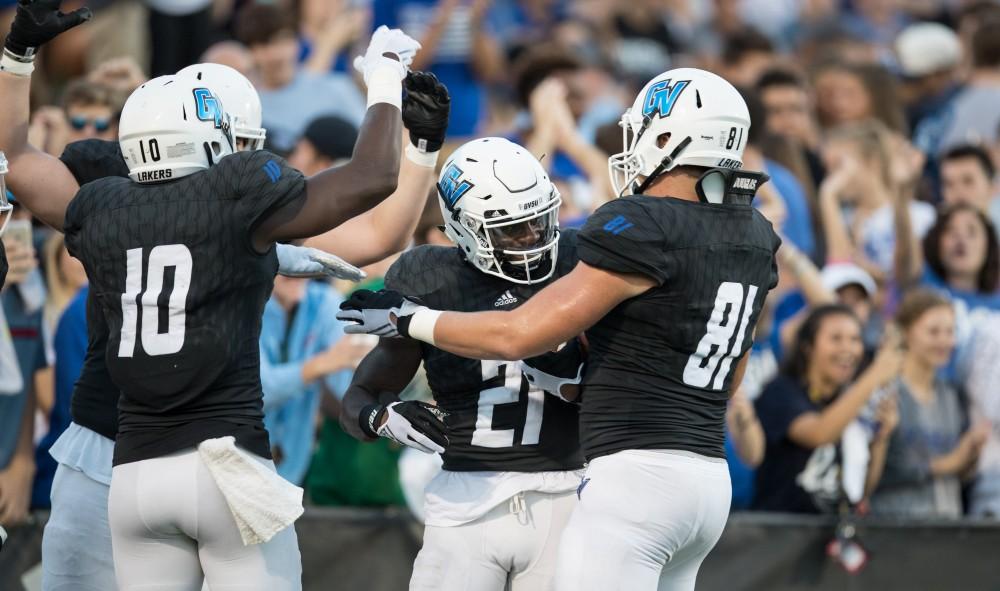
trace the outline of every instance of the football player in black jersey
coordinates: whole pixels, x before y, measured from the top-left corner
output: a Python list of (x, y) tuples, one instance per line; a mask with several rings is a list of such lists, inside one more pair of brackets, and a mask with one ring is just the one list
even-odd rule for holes
[[(371, 440), (380, 435), (428, 453), (443, 453), (444, 469), (426, 488), (424, 542), (414, 566), (410, 589), (424, 591), (488, 591), (549, 589), (554, 572), (558, 538), (574, 505), (584, 459), (579, 449), (577, 406), (560, 398), (560, 385), (550, 379), (553, 364), (565, 366), (566, 388), (579, 381), (582, 357), (575, 341), (556, 353), (525, 362), (463, 358), (414, 340), (384, 339), (360, 364), (342, 403), (341, 425), (357, 439)], [(568, 273), (577, 262), (575, 231), (558, 232), (559, 194), (538, 161), (527, 150), (502, 138), (485, 138), (468, 142), (450, 155), (438, 182), (439, 203), (453, 247), (425, 245), (403, 253), (386, 274), (386, 286), (440, 309), (467, 311), (515, 309), (556, 278)], [(397, 398), (423, 363), (437, 407)]]
[[(14, 29), (18, 34), (12, 34), (7, 40), (7, 54), (0, 63), (0, 85), (7, 105), (27, 105), (27, 85), (24, 80), (30, 72), (34, 46), (40, 45), (63, 30), (79, 23), (86, 14), (82, 11), (67, 16), (58, 12), (59, 1), (40, 2), (21, 1)], [(424, 182), (428, 188), (433, 181), (430, 171), (433, 167), (433, 162), (428, 162), (436, 156), (447, 120), (447, 94), (443, 94), (444, 103), (441, 102), (443, 87), (434, 84), (432, 79), (425, 78), (408, 81), (407, 107), (411, 137), (414, 144), (420, 144), (419, 139), (423, 141), (422, 150), (407, 149), (408, 163), (412, 162), (425, 169), (422, 173), (426, 178)], [(57, 189), (68, 187), (70, 183), (63, 184), (65, 170), (58, 162), (32, 150), (26, 145), (22, 134), (19, 142), (12, 142), (19, 148), (24, 170), (34, 172), (34, 178), (29, 174), (22, 175), (22, 184), (29, 201), (34, 203), (36, 211), (57, 227), (62, 224), (67, 197)], [(118, 396), (117, 389), (110, 384), (103, 363), (103, 347), (95, 347), (95, 331), (91, 331), (90, 350), (86, 366), (95, 370), (82, 375), (74, 396), (74, 416), (83, 415), (93, 419), (93, 423), (102, 434), (109, 430), (112, 438), (116, 427), (115, 404)], [(108, 175), (122, 175), (128, 173), (128, 169), (122, 170), (124, 163), (115, 143), (113, 148), (106, 150), (98, 143), (85, 142), (80, 149), (68, 149), (62, 160), (75, 176), (74, 181), (81, 183)], [(90, 568), (61, 573), (72, 577), (70, 581), (52, 581), (52, 586), (64, 583), (77, 588), (111, 588), (114, 583), (107, 584), (106, 579), (91, 579), (86, 575), (100, 569)], [(16, 139), (23, 133), (22, 123), (26, 125), (27, 108), (6, 110), (9, 125), (3, 128)], [(81, 527), (63, 533), (68, 537), (83, 542), (77, 545), (76, 550), (81, 550), (84, 544), (94, 545), (96, 532), (81, 523)], [(84, 381), (95, 387), (90, 390), (104, 393), (90, 397), (89, 404), (76, 405)], [(66, 556), (67, 564), (77, 564), (89, 561), (90, 556), (86, 551)], [(398, 45), (398, 53), (403, 56), (408, 52), (411, 58), (416, 44), (409, 40), (406, 45)], [(85, 510), (76, 513), (104, 515), (103, 520), (106, 529), (106, 511), (97, 511), (99, 503), (91, 503), (95, 511)], [(90, 456), (101, 448), (88, 447), (85, 453), (78, 450), (76, 459), (80, 460), (85, 455)], [(384, 253), (367, 255), (361, 250), (354, 249), (353, 257), (370, 256), (376, 259), (382, 257)], [(418, 127), (420, 132), (440, 131), (441, 138), (433, 134), (422, 138), (415, 133)], [(407, 194), (423, 196), (427, 192), (422, 186)], [(354, 223), (353, 232), (371, 230), (371, 222), (367, 228)], [(383, 98), (391, 102), (392, 91), (383, 87)], [(263, 138), (263, 130), (255, 130), (260, 136), (244, 136), (248, 140)], [(311, 261), (305, 261), (305, 267), (310, 271), (317, 265)], [(410, 184), (419, 180), (419, 175), (409, 174)], [(44, 184), (37, 182), (39, 178), (56, 181)], [(400, 176), (401, 183), (407, 180), (405, 169)], [(88, 305), (92, 322), (94, 317), (94, 308)], [(87, 461), (92, 467), (100, 462), (91, 459)], [(33, 194), (31, 189), (41, 190), (43, 194)], [(241, 131), (238, 124), (235, 128), (238, 135)], [(257, 121), (259, 126), (259, 100), (258, 104)], [(50, 536), (47, 531), (46, 542), (54, 536)], [(103, 337), (103, 343), (107, 341), (106, 332)], [(409, 230), (403, 229), (403, 234), (409, 234)], [(374, 240), (373, 245), (378, 248), (378, 242)], [(104, 499), (108, 495), (105, 486)], [(95, 438), (104, 439), (94, 433)], [(210, 100), (203, 101), (209, 106)], [(98, 323), (90, 322), (92, 327)], [(257, 100), (254, 92), (252, 99)], [(23, 122), (17, 120), (23, 116)], [(102, 363), (93, 363), (96, 359)]]
[[(462, 356), (486, 359), (520, 359), (544, 352), (584, 331), (590, 346), (587, 369), (581, 387), (581, 443), (589, 463), (578, 503), (562, 538), (556, 580), (557, 590), (693, 589), (698, 568), (723, 531), (732, 495), (723, 448), (725, 404), (740, 378), (765, 296), (778, 280), (774, 253), (781, 242), (770, 225), (749, 203), (765, 176), (739, 169), (750, 122), (746, 105), (737, 90), (716, 75), (696, 69), (675, 69), (658, 76), (647, 84), (623, 118), (625, 152), (610, 158), (613, 182), (621, 197), (598, 208), (578, 235), (578, 266), (515, 310), (471, 313), (440, 312), (393, 291), (359, 292), (342, 306), (341, 319), (358, 323), (346, 331), (408, 336)], [(466, 179), (457, 174), (453, 180), (460, 187)]]

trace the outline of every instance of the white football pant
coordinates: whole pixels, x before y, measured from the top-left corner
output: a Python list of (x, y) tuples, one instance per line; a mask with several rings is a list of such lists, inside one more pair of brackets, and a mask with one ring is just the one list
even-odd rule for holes
[[(263, 544), (244, 546), (239, 530), (225, 499), (196, 450), (117, 466), (113, 470), (109, 508), (116, 575), (120, 591), (201, 591), (203, 580), (212, 591), (297, 591), (301, 589), (301, 559), (294, 527), (288, 527)], [(273, 462), (258, 459), (273, 470)]]
[(478, 519), (465, 524), (448, 527), (426, 526), (423, 545), (416, 559), (409, 591), (548, 591), (552, 586), (559, 537), (576, 502), (575, 493), (548, 493), (526, 491), (516, 495), (507, 503), (500, 504)]
[(594, 459), (588, 466), (576, 506), (560, 541), (555, 590), (560, 591), (690, 591), (694, 589), (698, 569), (721, 535), (727, 520), (731, 501), (731, 486), (727, 463), (723, 460), (682, 451), (664, 450), (628, 450)]

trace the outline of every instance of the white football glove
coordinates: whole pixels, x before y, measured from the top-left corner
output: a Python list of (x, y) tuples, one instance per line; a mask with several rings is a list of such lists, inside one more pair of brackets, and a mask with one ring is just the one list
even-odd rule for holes
[(386, 290), (375, 292), (368, 290), (357, 290), (347, 300), (341, 303), (337, 319), (345, 323), (344, 332), (350, 334), (372, 334), (383, 338), (402, 337), (409, 337), (408, 328), (410, 319), (414, 313), (427, 308), (418, 302), (394, 291)]
[(343, 279), (356, 282), (366, 277), (366, 273), (336, 256), (318, 249), (284, 244), (276, 244), (279, 267), (278, 273), (287, 277), (310, 278), (326, 278)]
[[(380, 66), (391, 66), (397, 73), (401, 82), (404, 79), (416, 53), (421, 47), (420, 43), (399, 29), (390, 29), (383, 25), (375, 30), (364, 55), (356, 57), (353, 63), (354, 68), (363, 75), (366, 85), (368, 84), (371, 73)], [(383, 53), (391, 53), (398, 56), (398, 61), (385, 57)]]
[[(379, 436), (383, 437), (425, 453), (442, 453), (449, 442), (443, 420), (444, 414), (441, 410), (431, 405), (417, 401), (396, 401), (384, 407), (368, 407), (362, 411), (362, 420), (368, 413), (373, 422), (379, 420), (384, 412), (386, 421), (374, 431)], [(371, 433), (371, 426), (367, 429), (361, 424), (366, 433)]]

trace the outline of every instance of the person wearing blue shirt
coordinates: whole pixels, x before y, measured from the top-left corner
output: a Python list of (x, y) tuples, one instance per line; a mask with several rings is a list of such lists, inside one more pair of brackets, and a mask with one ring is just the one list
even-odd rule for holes
[(88, 344), (86, 305), (89, 288), (84, 286), (76, 294), (59, 319), (54, 338), (55, 361), (54, 365), (55, 399), (49, 419), (49, 431), (40, 442), (35, 452), (36, 474), (32, 499), (32, 506), (36, 508), (48, 508), (50, 504), (50, 494), (56, 469), (58, 464), (48, 451), (69, 425), (71, 421), (71, 402), (74, 386), (83, 366)]
[(260, 76), (258, 87), (269, 148), (285, 154), (290, 151), (309, 123), (320, 115), (336, 115), (359, 127), (366, 111), (365, 99), (351, 77), (343, 73), (310, 73), (298, 63), (299, 47), (295, 22), (290, 12), (273, 5), (251, 4), (241, 10), (237, 16), (235, 27), (237, 38), (249, 48)]
[(264, 310), (260, 340), (261, 374), (265, 420), (278, 473), (293, 484), (303, 483), (312, 456), (317, 414), (322, 396), (342, 396), (349, 384), (353, 369), (370, 348), (365, 338), (344, 337), (340, 322), (335, 319), (342, 298), (328, 284), (280, 276), (275, 279), (274, 291)]
[[(13, 349), (17, 369), (9, 368), (1, 375), (0, 400), (0, 523), (7, 525), (19, 523), (26, 518), (31, 496), (31, 489), (35, 468), (33, 457), (33, 430), (35, 406), (34, 380), (36, 373), (47, 366), (42, 330), (42, 310), (45, 292), (33, 249), (21, 241), (13, 239), (9, 232), (4, 241), (10, 266), (0, 301), (0, 339), (4, 339), (7, 356)], [(20, 373), (19, 379), (10, 379), (12, 373)]]

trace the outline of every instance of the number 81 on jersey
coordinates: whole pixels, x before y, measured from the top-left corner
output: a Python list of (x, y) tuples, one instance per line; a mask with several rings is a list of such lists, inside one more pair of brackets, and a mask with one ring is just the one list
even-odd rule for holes
[(694, 354), (689, 357), (683, 376), (684, 384), (701, 388), (710, 387), (715, 390), (721, 390), (730, 372), (733, 360), (739, 355), (753, 309), (753, 304), (758, 292), (758, 287), (750, 284), (745, 290), (742, 284), (734, 282), (724, 282), (719, 286), (712, 313), (706, 326), (706, 333), (700, 341)]

